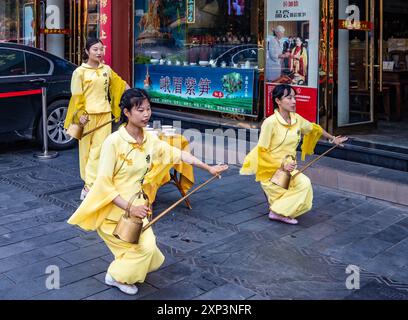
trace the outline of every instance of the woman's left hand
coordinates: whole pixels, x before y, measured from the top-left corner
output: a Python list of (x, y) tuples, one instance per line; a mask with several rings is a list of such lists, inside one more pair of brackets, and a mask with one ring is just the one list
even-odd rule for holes
[(332, 143), (342, 147), (344, 147), (344, 144), (342, 144), (348, 140), (348, 137), (346, 136), (335, 136), (337, 137), (333, 137), (335, 138), (331, 140)]
[(216, 175), (221, 173), (227, 170), (228, 169), (228, 165), (224, 164), (220, 165), (211, 166), (208, 171), (213, 175)]

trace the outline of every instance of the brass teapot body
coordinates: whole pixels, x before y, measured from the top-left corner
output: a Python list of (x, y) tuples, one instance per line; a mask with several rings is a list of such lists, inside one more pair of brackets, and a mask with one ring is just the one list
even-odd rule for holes
[[(140, 198), (142, 195), (145, 200), (146, 205), (150, 208), (149, 202), (147, 196), (143, 191), (139, 191), (138, 193), (132, 196), (128, 203), (125, 214), (121, 218), (118, 223), (113, 232), (113, 235), (117, 238), (121, 240), (129, 243), (138, 244), (140, 236), (142, 232), (143, 225), (143, 221), (141, 218), (130, 216), (130, 209), (133, 203), (136, 198)], [(149, 214), (148, 217), (152, 217)]]
[(288, 159), (291, 159), (296, 162), (296, 160), (293, 156), (289, 155), (287, 155), (283, 160), (280, 168), (276, 170), (275, 174), (274, 174), (270, 180), (273, 183), (287, 190), (289, 187), (292, 176), (290, 172), (285, 170), (284, 167), (285, 164)]
[(316, 162), (328, 153), (335, 149), (338, 145), (334, 145), (334, 146), (327, 150), (323, 153), (313, 160), (311, 161), (300, 170), (292, 176), (291, 173), (285, 170), (284, 169), (285, 162), (290, 158), (294, 161), (296, 162), (296, 160), (293, 156), (289, 155), (286, 156), (283, 160), (281, 166), (282, 167), (278, 169), (270, 180), (273, 183), (285, 189), (288, 189), (290, 184), (291, 179), (294, 178), (301, 173), (302, 173), (313, 164)]
[[(73, 117), (72, 122), (66, 131), (67, 134), (76, 139), (79, 140), (83, 137), (83, 134), (84, 128), (86, 124), (89, 120), (89, 114), (83, 109), (79, 109), (74, 113)], [(83, 111), (82, 115), (85, 115), (87, 118), (87, 122), (84, 124), (81, 123), (79, 119), (78, 114), (79, 111)]]

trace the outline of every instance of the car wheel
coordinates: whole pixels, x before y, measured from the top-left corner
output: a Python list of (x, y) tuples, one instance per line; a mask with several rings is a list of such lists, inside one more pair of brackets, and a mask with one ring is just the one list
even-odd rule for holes
[[(76, 140), (67, 134), (64, 128), (64, 123), (68, 107), (69, 101), (65, 100), (61, 100), (51, 103), (47, 110), (48, 117), (47, 118), (47, 125), (48, 145), (50, 149), (61, 150), (72, 148), (77, 144)], [(37, 136), (40, 143), (43, 141), (42, 116), (41, 116), (38, 123), (37, 130)]]

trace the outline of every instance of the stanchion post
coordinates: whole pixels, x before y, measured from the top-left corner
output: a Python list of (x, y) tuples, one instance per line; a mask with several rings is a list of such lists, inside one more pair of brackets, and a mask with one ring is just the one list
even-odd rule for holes
[(57, 157), (58, 153), (54, 151), (48, 151), (48, 145), (47, 122), (47, 89), (46, 80), (41, 78), (40, 79), (36, 79), (32, 80), (32, 82), (36, 82), (41, 84), (42, 104), (42, 118), (43, 146), (43, 152), (41, 153), (35, 153), (33, 156), (36, 158), (43, 160), (52, 159)]

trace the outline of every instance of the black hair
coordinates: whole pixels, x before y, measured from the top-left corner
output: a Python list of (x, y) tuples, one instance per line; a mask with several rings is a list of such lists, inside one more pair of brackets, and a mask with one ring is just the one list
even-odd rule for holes
[(125, 114), (124, 113), (124, 109), (127, 109), (129, 111), (134, 107), (139, 107), (146, 100), (150, 103), (150, 98), (148, 94), (144, 89), (136, 88), (133, 88), (126, 90), (122, 95), (120, 103), (121, 113), (120, 122), (122, 123), (127, 122), (127, 118)]
[(94, 45), (98, 43), (101, 43), (103, 46), (103, 42), (98, 38), (90, 38), (88, 39), (87, 39), (85, 47), (82, 54), (82, 60), (84, 61), (88, 61), (89, 57), (90, 56), (86, 53), (86, 49), (89, 53), (90, 48)]
[(278, 106), (275, 100), (278, 99), (280, 100), (290, 95), (292, 91), (296, 93), (296, 92), (293, 87), (287, 84), (280, 84), (275, 87), (272, 93), (272, 98), (274, 109), (278, 108)]
[(304, 45), (304, 41), (302, 37), (298, 36), (297, 35), (294, 39), (294, 45), (296, 48), (296, 40), (299, 39), (300, 39), (301, 43), (301, 53), (299, 54), (303, 54), (304, 49), (305, 49)]

